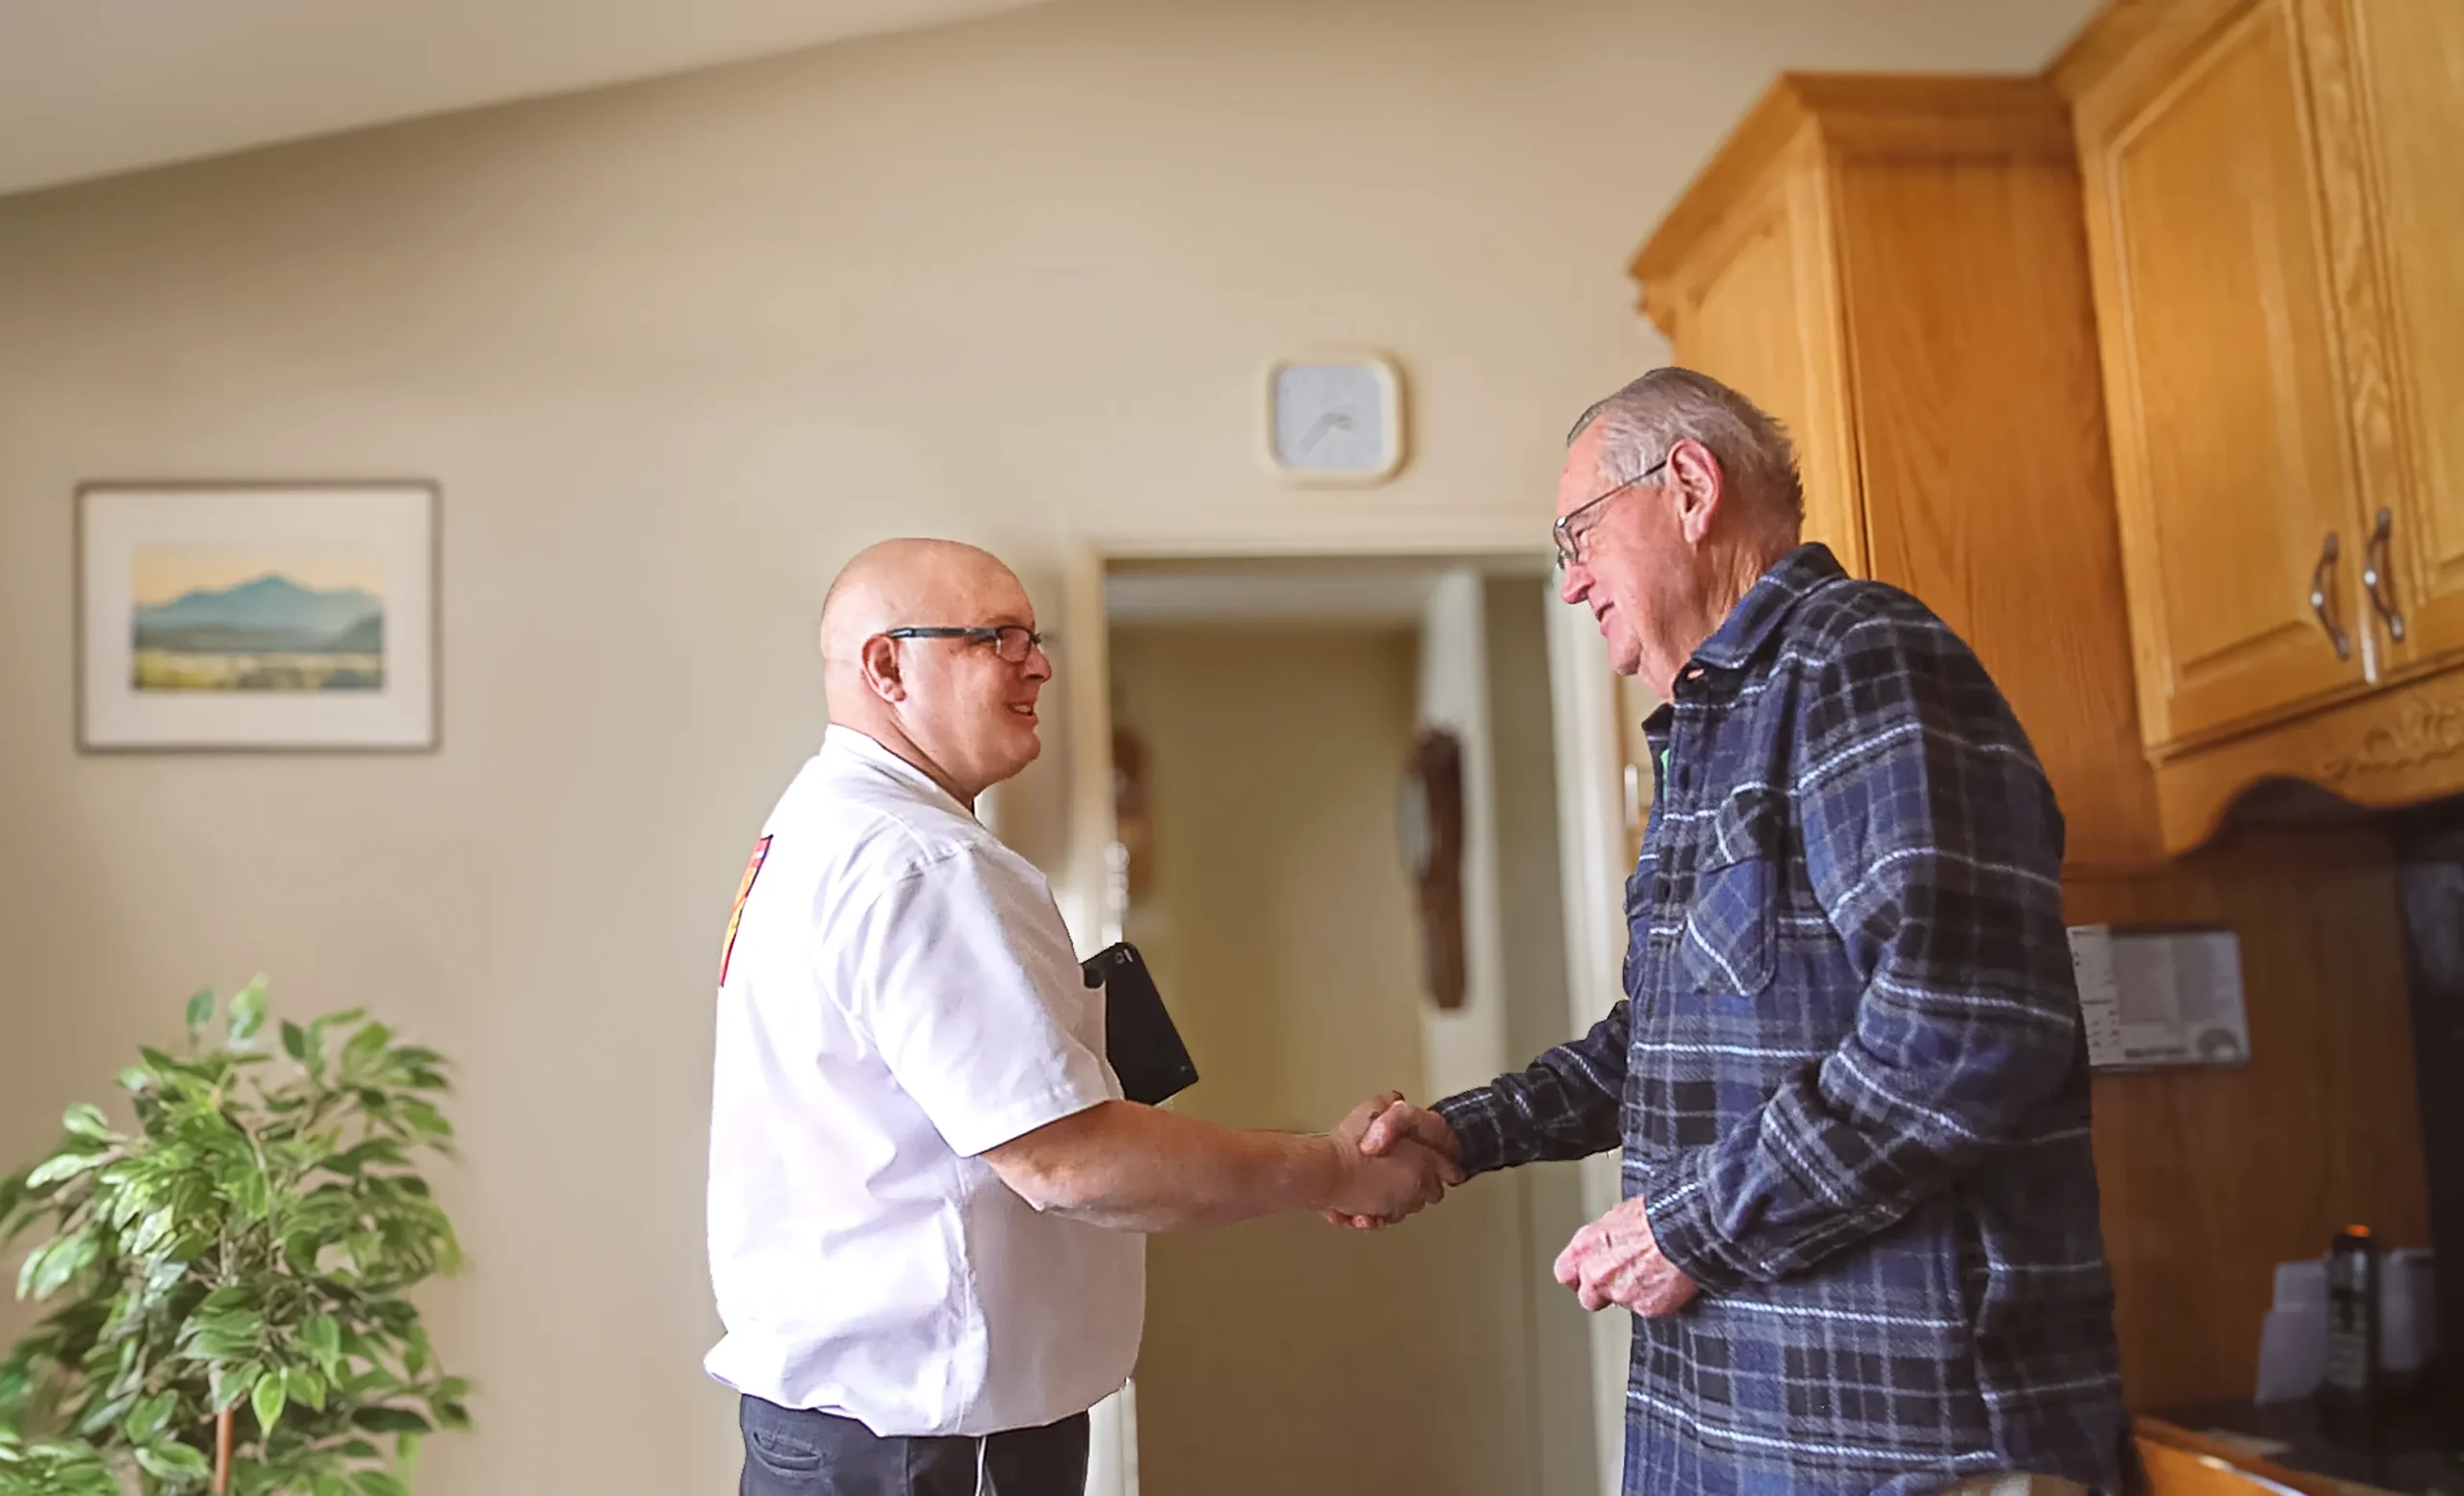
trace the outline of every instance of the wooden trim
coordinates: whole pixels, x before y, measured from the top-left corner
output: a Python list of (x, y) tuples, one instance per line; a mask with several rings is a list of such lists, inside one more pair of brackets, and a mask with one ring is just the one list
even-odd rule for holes
[(1831, 149), (1844, 156), (1883, 155), (1932, 160), (2041, 160), (2068, 164), (2074, 153), (2066, 102), (2040, 78), (2029, 76), (1945, 76), (1838, 74), (1784, 74)]
[(1809, 412), (1830, 414), (1820, 428), (1800, 432), (1799, 462), (1807, 482), (1845, 498), (1853, 523), (1837, 536), (1837, 560), (1851, 576), (1870, 577), (1872, 550), (1869, 508), (1866, 503), (1856, 382), (1852, 376), (1844, 269), (1838, 248), (1839, 185), (1835, 160), (1824, 157), (1782, 186), (1803, 229), (1794, 242), (1801, 324), (1808, 330), (1804, 350)]
[(1692, 317), (1708, 289), (1725, 273), (1744, 243), (1779, 223), (1781, 233), (1792, 228), (1787, 221), (1802, 206), (1791, 188), (1794, 181), (1819, 165), (1818, 144), (1809, 136), (1798, 136), (1774, 154), (1763, 176), (1743, 185), (1738, 195), (1723, 204), (1719, 215), (1706, 217), (1688, 245), (1688, 253), (1652, 279), (1639, 282), (1641, 308), (1674, 346), (1682, 346), (1682, 325)]
[(2169, 70), (2181, 52), (2252, 0), (2109, 0), (2047, 66), (2044, 77), (2057, 92), (2076, 105), (2084, 96), (2108, 90), (2124, 73)]
[(1754, 186), (1810, 126), (1826, 151), (1842, 160), (1876, 155), (1916, 159), (2045, 159), (2068, 163), (2075, 152), (2066, 104), (2040, 78), (2026, 77), (1783, 73), (1768, 89), (1683, 192), (1629, 267), (1642, 290), (1641, 309), (1664, 333), (1672, 335), (1676, 302), (1666, 284), (1732, 213), (1737, 203), (1757, 197)]
[(2280, 727), (2157, 765), (2163, 842), (2168, 852), (2182, 853), (2210, 839), (2239, 796), (2263, 781), (2298, 779), (2323, 787), (2358, 807), (2388, 810), (2464, 791), (2464, 670), (2451, 669), (2390, 687)]
[(1673, 335), (1666, 283), (1692, 256), (1698, 243), (1731, 216), (1737, 202), (1754, 199), (1753, 184), (1795, 138), (1809, 117), (1784, 74), (1763, 93), (1681, 194), (1659, 225), (1631, 261), (1628, 270), (1642, 291), (1641, 308), (1664, 333)]
[(2136, 394), (2140, 388), (2133, 333), (2125, 226), (2111, 190), (2118, 143), (2110, 131), (2092, 126), (2090, 114), (2074, 95), (2074, 118), (2088, 247), (2088, 262), (2097, 326), (2097, 353), (2103, 384), (2124, 586), (2123, 604), (2131, 644), (2142, 741), (2151, 746), (2170, 736), (2164, 618), (2152, 603), (2150, 589), (2161, 585), (2146, 503), (2125, 502), (2151, 487), (2144, 464), (2144, 416)]
[(2085, 94), (2100, 89), (2145, 46), (2149, 39), (2169, 19), (2181, 0), (2108, 0), (2045, 68), (2045, 78), (2060, 94), (2075, 103)]

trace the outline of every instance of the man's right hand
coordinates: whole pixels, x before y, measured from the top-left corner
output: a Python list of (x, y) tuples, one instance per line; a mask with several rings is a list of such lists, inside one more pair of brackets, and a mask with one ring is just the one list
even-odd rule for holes
[(1359, 1208), (1339, 1200), (1324, 1213), (1328, 1222), (1360, 1229), (1378, 1229), (1441, 1199), (1446, 1188), (1464, 1182), (1459, 1146), (1450, 1125), (1438, 1114), (1411, 1105), (1398, 1093), (1384, 1093), (1354, 1108), (1332, 1137), (1357, 1170), (1357, 1176), (1400, 1192), (1404, 1181), (1394, 1166), (1405, 1166), (1419, 1184), (1418, 1193), (1404, 1208)]

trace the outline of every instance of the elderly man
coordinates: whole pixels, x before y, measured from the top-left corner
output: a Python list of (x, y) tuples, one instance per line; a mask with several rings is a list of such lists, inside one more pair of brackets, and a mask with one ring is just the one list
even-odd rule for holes
[(1142, 1235), (1304, 1208), (1397, 1219), (1437, 1197), (1452, 1167), (1422, 1147), (1364, 1157), (1358, 1140), (1388, 1096), (1364, 1105), (1328, 1136), (1234, 1131), (1126, 1101), (1105, 1059), (1101, 993), (1089, 992), (1044, 879), (972, 818), (975, 798), (1038, 757), (1037, 697), (1051, 672), (1026, 594), (1011, 571), (983, 551), (944, 542), (899, 540), (860, 554), (832, 587), (821, 625), (832, 727), (769, 817), (739, 889), (721, 961), (708, 1208), (711, 1271), (726, 1332), (706, 1369), (741, 1393), (745, 1496), (1077, 1496), (1086, 1482), (1089, 1407), (1123, 1384), (1137, 1353), (1142, 1315)]
[(1372, 1125), (1370, 1150), (1411, 1137), (1450, 1154), (1468, 1174), (1623, 1147), (1624, 1202), (1575, 1234), (1554, 1270), (1589, 1310), (1616, 1304), (1633, 1312), (1624, 1489), (1640, 1493), (2062, 1491), (2117, 1485), (2124, 1429), (2090, 1136), (2089, 1070), (2062, 916), (2063, 824), (2052, 792), (2012, 710), (1967, 646), (1913, 597), (1846, 576), (1823, 546), (1798, 544), (1803, 501), (1788, 440), (1773, 421), (1733, 391), (1691, 371), (1660, 369), (1586, 411), (1570, 439), (1554, 524), (1564, 600), (1593, 610), (1619, 672), (1642, 675), (1667, 703), (1648, 721), (1656, 787), (1641, 859), (1627, 888), (1626, 997), (1585, 1037), (1427, 1111), (1398, 1104)]

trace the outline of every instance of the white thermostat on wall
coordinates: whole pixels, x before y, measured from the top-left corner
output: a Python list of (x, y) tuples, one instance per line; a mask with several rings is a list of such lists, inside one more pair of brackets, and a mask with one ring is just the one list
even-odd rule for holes
[(1318, 349), (1277, 361), (1268, 370), (1264, 394), (1264, 457), (1271, 473), (1288, 481), (1304, 484), (1365, 485), (1386, 481), (1401, 467), (1405, 451), (1401, 376), (1398, 366), (1387, 356), (1368, 349)]

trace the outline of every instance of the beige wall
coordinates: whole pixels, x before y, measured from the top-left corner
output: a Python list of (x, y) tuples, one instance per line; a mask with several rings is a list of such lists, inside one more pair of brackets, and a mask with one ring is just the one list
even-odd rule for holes
[[(1409, 890), (1396, 840), (1396, 791), (1415, 726), (1414, 640), (1409, 632), (1301, 628), (1151, 628), (1115, 632), (1117, 717), (1147, 744), (1155, 840), (1152, 892), (1132, 909), (1127, 931), (1149, 956), (1205, 1078), (1181, 1104), (1194, 1114), (1229, 1122), (1320, 1128), (1377, 1089), (1417, 1090), (1422, 984)], [(1401, 1229), (1363, 1237), (1301, 1217), (1155, 1241), (1150, 1250), (1149, 1328), (1138, 1376), (1141, 1481), (1146, 1489), (1179, 1496), (1330, 1495), (1374, 1489), (1458, 1496), (1531, 1491), (1532, 1450), (1522, 1314), (1519, 1180), (1502, 1175), (1478, 1181)], [(1411, 1367), (1445, 1369), (1432, 1380), (1396, 1375)]]
[[(1758, 0), (1716, 7), (1633, 0), (1065, 0), (1009, 16), (629, 89), (402, 127), (0, 202), (0, 1157), (30, 1153), (66, 1100), (96, 1092), (138, 1039), (165, 1035), (182, 993), (267, 968), (295, 1008), (369, 1002), (462, 1059), (467, 1163), (443, 1181), (473, 1250), (473, 1273), (434, 1297), (440, 1344), (481, 1381), (479, 1433), (434, 1447), (429, 1487), (475, 1496), (581, 1489), (616, 1496), (724, 1488), (734, 1457), (727, 1406), (697, 1372), (711, 1333), (699, 1220), (712, 960), (747, 839), (821, 723), (808, 633), (821, 585), (854, 545), (890, 530), (943, 529), (1014, 553), (1044, 592), (1076, 537), (1393, 546), (1541, 528), (1569, 413), (1652, 358), (1619, 268), (1674, 193), (1778, 65), (2031, 68), (2079, 21), (2090, 0)], [(429, 758), (82, 760), (71, 750), (70, 490), (88, 477), (400, 476), (443, 484), (445, 750)], [(1331, 496), (1275, 489), (1252, 457), (1256, 374), (1269, 357), (1324, 338), (1384, 344), (1410, 372), (1417, 454), (1391, 489)]]

